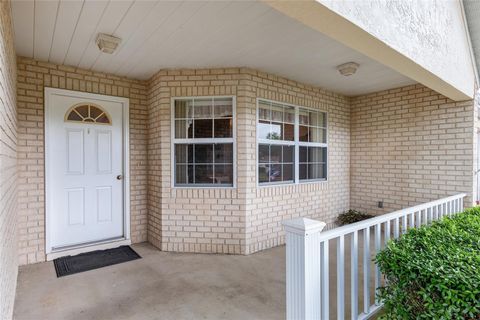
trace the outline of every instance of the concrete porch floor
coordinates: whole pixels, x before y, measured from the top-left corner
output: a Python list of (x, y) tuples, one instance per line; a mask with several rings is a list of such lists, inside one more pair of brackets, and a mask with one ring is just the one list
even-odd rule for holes
[(186, 254), (162, 252), (145, 243), (131, 246), (143, 257), (141, 259), (60, 278), (56, 277), (53, 262), (48, 262), (20, 267), (14, 310), (14, 320), (44, 319), (166, 319), (285, 319), (285, 247), (283, 246), (246, 256), (202, 254)]
[[(53, 262), (47, 262), (20, 267), (14, 310), (14, 320), (40, 319), (44, 320), (123, 319), (243, 319), (254, 320), (285, 319), (286, 294), (285, 289), (285, 245), (246, 256), (234, 255), (173, 253), (159, 251), (147, 243), (131, 245), (143, 257), (141, 259), (60, 278), (56, 277)], [(329, 242), (329, 312), (331, 320), (337, 318), (337, 291), (336, 240)], [(351, 254), (350, 235), (345, 235), (345, 319), (351, 318)], [(363, 234), (360, 230), (358, 240), (358, 302), (359, 312), (363, 311), (363, 275), (365, 268), (362, 260), (364, 247)], [(374, 302), (374, 234), (372, 229), (370, 235), (370, 302)], [(385, 236), (382, 231), (382, 244)]]

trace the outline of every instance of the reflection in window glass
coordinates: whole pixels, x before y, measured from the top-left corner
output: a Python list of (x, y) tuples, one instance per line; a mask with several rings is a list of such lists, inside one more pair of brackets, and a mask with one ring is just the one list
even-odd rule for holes
[[(269, 183), (296, 182), (295, 171), (298, 170), (298, 181), (317, 180), (323, 180), (327, 178), (327, 118), (324, 112), (262, 100), (258, 100), (258, 118), (257, 127), (258, 149), (258, 182), (262, 184)], [(296, 163), (296, 152), (298, 152), (298, 163)]]
[(258, 150), (259, 158), (258, 173), (259, 171), (259, 183), (276, 182), (293, 182), (294, 176), (294, 146), (271, 145), (265, 144), (259, 144)]
[(313, 111), (299, 108), (299, 141), (308, 142), (327, 143), (326, 130), (326, 118), (325, 113), (317, 111)]
[(280, 104), (264, 102), (265, 101), (259, 101), (259, 109), (258, 138), (263, 139), (273, 140), (294, 141), (294, 133), (295, 111), (294, 107), (286, 106)]
[(175, 144), (175, 181), (176, 185), (191, 184), (203, 185), (204, 184), (210, 184), (231, 185), (233, 182), (233, 144)]

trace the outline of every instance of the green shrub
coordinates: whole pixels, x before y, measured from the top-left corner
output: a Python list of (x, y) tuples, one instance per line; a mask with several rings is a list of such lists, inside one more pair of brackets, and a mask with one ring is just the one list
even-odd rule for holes
[(374, 216), (351, 209), (346, 212), (341, 214), (337, 217), (337, 223), (340, 225), (345, 225), (361, 221), (367, 219), (371, 218)]
[(384, 303), (385, 309), (384, 319), (480, 319), (480, 208), (473, 208), (449, 218), (445, 218), (430, 225), (415, 229), (411, 229), (397, 240), (390, 241), (385, 249), (376, 255), (376, 261), (386, 279), (386, 286), (379, 289), (378, 297)]

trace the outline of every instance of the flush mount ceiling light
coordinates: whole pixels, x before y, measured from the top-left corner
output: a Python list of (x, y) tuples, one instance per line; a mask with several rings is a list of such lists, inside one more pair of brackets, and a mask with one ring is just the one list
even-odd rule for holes
[(102, 33), (98, 33), (96, 40), (96, 43), (101, 52), (112, 54), (117, 48), (121, 41), (121, 39), (117, 37), (110, 35)]
[(357, 70), (359, 66), (359, 64), (354, 62), (347, 62), (349, 63), (342, 64), (336, 67), (339, 72), (344, 76), (350, 76), (356, 73)]

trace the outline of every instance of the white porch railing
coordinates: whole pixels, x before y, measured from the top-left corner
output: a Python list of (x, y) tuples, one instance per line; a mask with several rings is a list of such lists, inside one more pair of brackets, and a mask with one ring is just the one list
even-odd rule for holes
[[(397, 238), (409, 229), (430, 223), (445, 216), (463, 211), (463, 201), (466, 193), (453, 196), (426, 203), (327, 231), (322, 233), (325, 223), (307, 218), (298, 218), (284, 222), (286, 233), (286, 262), (287, 320), (320, 319), (325, 320), (330, 318), (345, 319), (368, 319), (381, 308), (380, 302), (375, 299), (376, 288), (380, 287), (383, 281), (379, 269), (372, 260), (391, 238)], [(349, 297), (346, 301), (346, 282), (350, 292)], [(330, 260), (329, 251), (335, 256)], [(335, 245), (336, 250), (328, 250)], [(359, 255), (361, 258), (359, 266)]]

